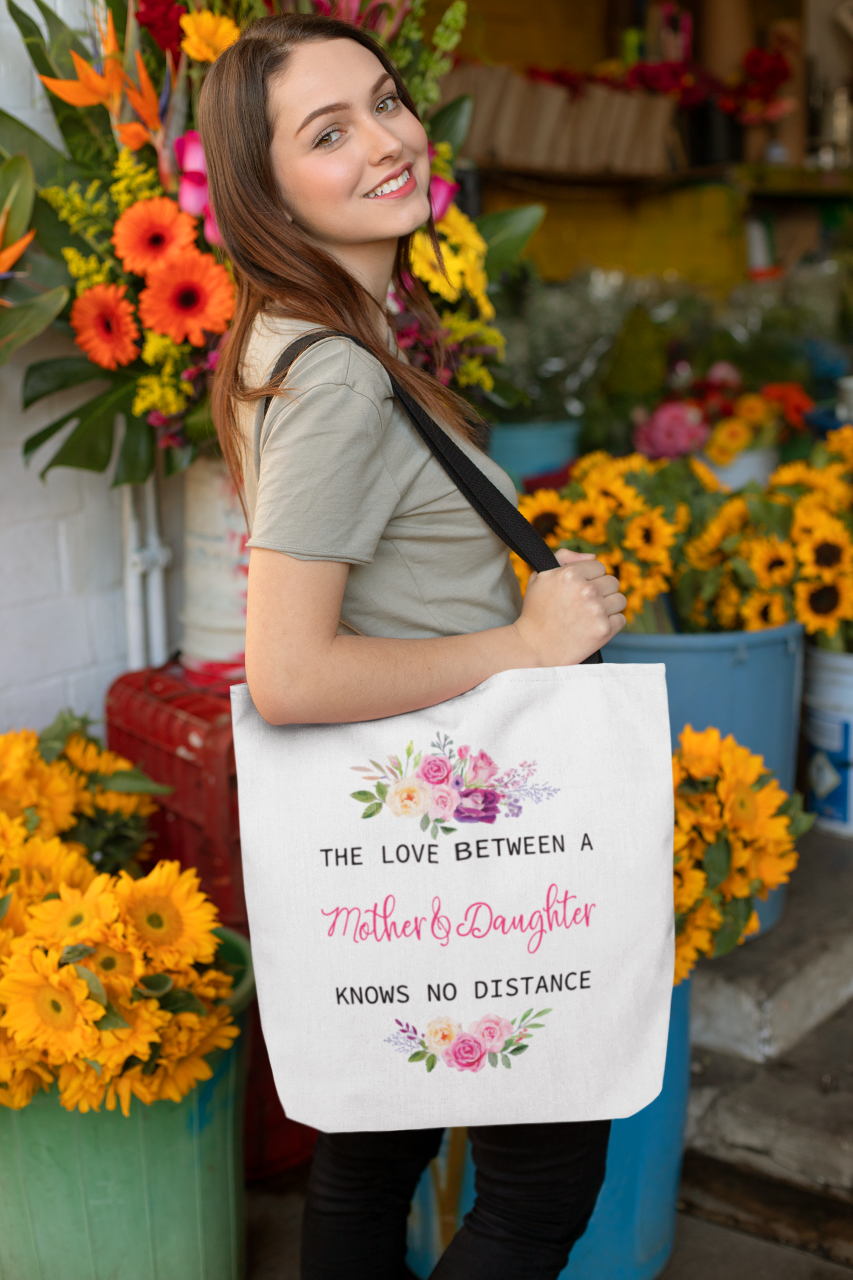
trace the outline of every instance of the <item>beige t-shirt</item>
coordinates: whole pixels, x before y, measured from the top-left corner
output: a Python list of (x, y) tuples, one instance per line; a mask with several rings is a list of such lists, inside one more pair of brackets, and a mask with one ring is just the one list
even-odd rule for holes
[[(442, 469), (394, 399), (388, 375), (376, 359), (346, 339), (324, 339), (298, 357), (288, 377), (288, 394), (274, 399), (265, 422), (262, 401), (239, 409), (246, 439), (245, 490), (251, 529), (250, 546), (280, 551), (299, 559), (340, 561), (350, 565), (341, 614), (346, 623), (367, 635), (403, 638), (424, 638), (475, 632), (507, 624), (517, 619), (522, 601), (505, 545), (478, 515)], [(263, 385), (285, 346), (317, 325), (266, 316), (257, 318), (243, 365), (248, 385)], [(517, 501), (514, 487), (507, 474), (471, 443), (454, 436), (461, 447), (510, 500)]]

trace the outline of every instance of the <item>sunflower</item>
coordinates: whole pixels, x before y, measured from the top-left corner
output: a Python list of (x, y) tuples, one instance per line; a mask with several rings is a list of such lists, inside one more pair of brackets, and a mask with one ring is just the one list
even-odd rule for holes
[(173, 1015), (161, 1009), (156, 999), (142, 999), (134, 1001), (126, 999), (117, 1001), (116, 1010), (128, 1025), (114, 1030), (101, 1032), (101, 1045), (92, 1056), (94, 1061), (98, 1063), (111, 1075), (121, 1070), (129, 1057), (136, 1057), (145, 1062), (150, 1058), (152, 1046), (160, 1041), (162, 1030), (172, 1022)]
[(724, 579), (713, 605), (713, 611), (717, 620), (725, 630), (735, 630), (739, 621), (742, 595), (729, 573)]
[(129, 995), (134, 984), (145, 972), (145, 961), (141, 949), (127, 938), (127, 928), (119, 921), (108, 924), (97, 922), (87, 931), (86, 940), (94, 950), (78, 962), (97, 974), (110, 995), (117, 994), (123, 996)]
[(831, 463), (821, 468), (814, 467), (804, 461), (795, 461), (781, 465), (771, 476), (769, 482), (769, 488), (807, 488), (816, 496), (820, 496), (826, 506), (833, 511), (841, 511), (849, 508), (853, 500), (853, 486), (844, 479), (847, 464), (843, 462)]
[(728, 491), (728, 487), (723, 485), (707, 465), (698, 458), (692, 456), (688, 459), (691, 470), (707, 492)]
[(626, 598), (625, 618), (630, 623), (636, 615), (642, 611), (644, 602), (643, 581), (643, 572), (641, 566), (636, 563), (623, 558), (615, 567), (613, 571), (618, 578), (619, 588)]
[(775, 405), (762, 395), (749, 393), (739, 397), (735, 402), (734, 407), (735, 416), (752, 427), (761, 427), (775, 416)]
[(749, 512), (745, 499), (734, 497), (727, 500), (701, 533), (686, 543), (684, 550), (685, 557), (691, 566), (700, 570), (707, 570), (722, 562), (725, 557), (720, 548), (722, 542), (736, 533), (740, 533), (749, 520)]
[(741, 617), (745, 631), (755, 631), (780, 626), (789, 620), (789, 613), (784, 597), (779, 593), (756, 590), (745, 597), (740, 606)]
[(614, 468), (601, 468), (587, 475), (585, 482), (588, 497), (610, 503), (611, 509), (624, 518), (637, 514), (645, 510), (646, 504), (637, 490), (623, 479)]
[(701, 896), (707, 883), (707, 877), (703, 869), (693, 866), (675, 866), (674, 893), (676, 913), (683, 914), (690, 910)]
[(118, 915), (118, 908), (114, 894), (110, 890), (110, 877), (104, 873), (96, 877), (85, 891), (60, 883), (57, 897), (33, 906), (30, 912), (31, 921), (30, 928), (33, 935), (51, 943), (66, 944), (79, 941), (86, 937), (94, 923), (111, 923)]
[(522, 597), (524, 598), (533, 571), (527, 563), (517, 553), (510, 551), (509, 556), (511, 565), (518, 581)]
[(705, 629), (709, 625), (708, 610), (707, 602), (700, 595), (696, 595), (688, 617), (688, 620), (692, 626), (698, 629)]
[(125, 299), (126, 286), (115, 284), (97, 284), (75, 299), (71, 310), (70, 323), (76, 334), (76, 343), (96, 365), (113, 370), (119, 365), (127, 365), (140, 354), (135, 344), (139, 334), (131, 303)]
[(180, 14), (180, 26), (184, 34), (180, 47), (191, 60), (203, 62), (214, 62), (219, 55), (238, 39), (240, 33), (238, 27), (230, 17), (205, 10)]
[(701, 732), (694, 731), (691, 725), (687, 724), (679, 736), (680, 750), (680, 760), (683, 767), (692, 778), (699, 780), (715, 777), (720, 770), (721, 737), (720, 731), (712, 726)]
[(519, 510), (549, 545), (553, 548), (557, 547), (561, 539), (557, 530), (559, 525), (570, 515), (573, 505), (569, 500), (561, 498), (556, 490), (540, 489), (532, 495), (522, 496), (519, 501)]
[(784, 586), (791, 582), (796, 570), (796, 561), (793, 548), (789, 542), (780, 540), (775, 534), (765, 538), (756, 538), (741, 545), (741, 552), (755, 574), (758, 586), (766, 590), (775, 586)]
[(162, 196), (138, 201), (129, 207), (117, 220), (112, 237), (112, 243), (126, 271), (145, 276), (151, 268), (170, 255), (183, 253), (195, 245), (195, 219), (180, 209), (177, 202), (168, 197)]
[(830, 452), (840, 456), (848, 466), (853, 466), (853, 425), (848, 424), (827, 432), (826, 443)]
[(583, 498), (568, 504), (571, 510), (562, 517), (558, 532), (566, 539), (578, 537), (593, 545), (605, 543), (607, 539), (607, 523), (611, 513), (609, 508), (601, 499)]
[(78, 1110), (85, 1115), (91, 1110), (98, 1112), (103, 1101), (108, 1087), (106, 1074), (88, 1063), (80, 1061), (65, 1062), (59, 1069), (58, 1078), (60, 1104), (68, 1111)]
[(11, 1034), (20, 1047), (38, 1050), (44, 1054), (48, 1062), (57, 1064), (75, 1057), (89, 1058), (98, 1045), (98, 1033), (93, 1024), (103, 1016), (103, 1007), (91, 998), (88, 985), (77, 974), (73, 965), (59, 966), (59, 950), (46, 953), (34, 947), (13, 953), (0, 980), (0, 1002), (6, 1006), (0, 1022)]
[(849, 576), (841, 575), (832, 583), (802, 581), (795, 584), (795, 611), (798, 620), (803, 623), (809, 635), (822, 632), (831, 637), (835, 635), (841, 621), (853, 619), (853, 584)]
[(102, 750), (97, 743), (75, 734), (68, 739), (63, 751), (64, 756), (79, 770), (87, 775), (94, 772), (108, 776), (120, 771), (132, 770), (134, 766), (131, 761), (113, 752)]
[(827, 514), (822, 514), (813, 519), (811, 532), (796, 543), (796, 553), (803, 567), (803, 573), (827, 583), (832, 582), (841, 574), (849, 575), (853, 567), (853, 545), (848, 531), (842, 521)]
[(634, 552), (641, 561), (669, 563), (669, 547), (675, 542), (676, 532), (672, 524), (664, 518), (663, 509), (660, 506), (635, 516), (628, 522), (623, 540), (623, 545)]
[(692, 517), (691, 509), (687, 502), (681, 501), (677, 505), (674, 516), (673, 523), (676, 533), (685, 533), (689, 528)]
[(39, 1089), (48, 1090), (53, 1082), (53, 1074), (44, 1064), (37, 1053), (22, 1051), (6, 1031), (0, 1028), (0, 1105), (17, 1111), (28, 1104)]
[(715, 426), (705, 447), (706, 456), (718, 465), (723, 466), (730, 464), (736, 456), (750, 445), (753, 439), (753, 432), (750, 426), (740, 418), (733, 417), (721, 421)]
[(239, 1034), (239, 1028), (234, 1024), (229, 1006), (219, 1006), (203, 1019), (193, 1014), (179, 1014), (174, 1017), (161, 1034), (161, 1049), (153, 1076), (153, 1082), (159, 1097), (178, 1102), (200, 1081), (211, 1078), (212, 1070), (206, 1059), (208, 1054), (217, 1049), (227, 1049)]
[(139, 297), (139, 313), (144, 326), (166, 335), (178, 344), (188, 339), (193, 346), (204, 346), (206, 333), (222, 333), (234, 312), (234, 289), (225, 267), (217, 263), (210, 254), (203, 254), (193, 249), (174, 259), (159, 262), (148, 272), (147, 285)]
[(199, 877), (193, 869), (181, 872), (180, 863), (163, 861), (145, 878), (134, 880), (123, 870), (116, 888), (122, 915), (128, 927), (128, 937), (144, 951), (154, 965), (163, 968), (180, 968), (198, 961), (208, 964), (213, 958), (219, 942), (213, 932), (217, 922), (217, 909), (199, 889)]
[(709, 898), (702, 898), (695, 910), (689, 913), (675, 939), (675, 966), (674, 985), (677, 985), (689, 975), (701, 954), (710, 955), (714, 948), (714, 937), (722, 924), (722, 916)]

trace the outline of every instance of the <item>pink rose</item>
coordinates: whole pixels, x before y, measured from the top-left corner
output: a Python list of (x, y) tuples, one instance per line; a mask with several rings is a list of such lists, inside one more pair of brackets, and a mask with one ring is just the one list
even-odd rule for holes
[(464, 745), (459, 747), (458, 754), (458, 758), (462, 760), (466, 759), (470, 753), (470, 746)]
[(687, 453), (699, 451), (704, 445), (710, 434), (710, 429), (703, 419), (701, 411), (697, 406), (680, 401), (669, 401), (658, 406), (647, 420), (636, 425), (634, 443), (637, 450), (652, 458), (674, 458)]
[(416, 771), (416, 775), (432, 785), (439, 786), (447, 783), (451, 775), (452, 770), (450, 761), (446, 757), (439, 755), (430, 755), (423, 758)]
[(446, 1065), (461, 1071), (469, 1070), (475, 1072), (480, 1071), (486, 1063), (488, 1050), (485, 1042), (477, 1035), (467, 1032), (460, 1032), (451, 1043), (443, 1052), (441, 1056)]
[(446, 214), (460, 188), (458, 183), (449, 181), (433, 173), (430, 183), (430, 199), (434, 220), (437, 224)]
[(472, 780), (485, 783), (490, 781), (499, 771), (493, 760), (484, 752), (480, 751), (477, 755), (471, 759), (468, 773)]
[(432, 801), (428, 813), (429, 818), (433, 821), (437, 819), (448, 819), (452, 816), (457, 803), (458, 797), (458, 792), (449, 786), (435, 786), (433, 790)]
[(509, 1021), (497, 1015), (486, 1015), (468, 1029), (471, 1034), (481, 1039), (486, 1045), (488, 1052), (499, 1053), (502, 1049), (505, 1042), (513, 1033), (513, 1027)]
[(727, 361), (722, 360), (714, 363), (709, 369), (706, 375), (706, 381), (716, 386), (725, 387), (736, 389), (740, 388), (742, 381), (741, 374), (734, 365)]

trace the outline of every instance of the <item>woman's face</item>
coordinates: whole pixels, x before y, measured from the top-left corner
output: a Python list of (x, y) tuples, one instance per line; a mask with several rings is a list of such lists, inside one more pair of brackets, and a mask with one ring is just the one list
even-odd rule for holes
[(371, 51), (346, 38), (300, 44), (291, 54), (284, 72), (270, 85), (269, 106), (273, 130), (271, 156), (274, 172), (289, 213), (301, 227), (331, 250), (399, 239), (425, 223), (429, 215), (429, 162), (426, 130), (397, 97), (394, 82)]

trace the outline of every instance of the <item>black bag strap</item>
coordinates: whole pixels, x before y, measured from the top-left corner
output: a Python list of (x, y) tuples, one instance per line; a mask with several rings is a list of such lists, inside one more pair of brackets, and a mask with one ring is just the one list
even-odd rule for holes
[[(480, 516), (511, 550), (517, 554), (536, 572), (544, 572), (559, 566), (559, 562), (541, 535), (456, 443), (425, 411), (393, 376), (389, 374), (392, 389), (415, 429), (445, 472)], [(372, 354), (366, 344), (350, 334), (329, 330), (308, 332), (292, 343), (282, 352), (273, 369), (269, 381), (280, 385), (294, 361), (308, 348), (318, 342), (331, 337), (344, 338)], [(586, 659), (587, 664), (603, 661), (600, 651)], [(264, 400), (264, 418), (268, 412), (273, 398), (272, 394)]]

